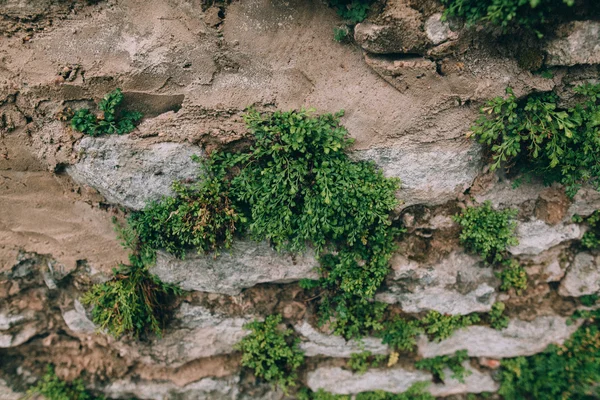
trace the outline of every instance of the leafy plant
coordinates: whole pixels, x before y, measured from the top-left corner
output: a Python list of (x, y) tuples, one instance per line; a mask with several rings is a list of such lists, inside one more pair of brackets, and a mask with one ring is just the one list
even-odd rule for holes
[(416, 346), (416, 340), (418, 335), (424, 331), (420, 324), (420, 321), (416, 320), (406, 320), (397, 316), (396, 318), (385, 322), (383, 330), (378, 334), (382, 339), (382, 343), (390, 345), (391, 347), (400, 351), (412, 351)]
[(590, 295), (586, 295), (579, 297), (581, 304), (588, 307), (592, 307), (593, 306), (598, 302), (599, 298), (598, 294), (592, 294)]
[(96, 116), (88, 109), (80, 109), (75, 111), (71, 121), (71, 127), (75, 130), (91, 136), (96, 136), (116, 133), (120, 135), (128, 133), (134, 130), (137, 122), (142, 118), (142, 114), (138, 112), (126, 111), (121, 111), (117, 114), (117, 108), (123, 100), (123, 95), (120, 89), (118, 88), (106, 95), (100, 102), (98, 106), (103, 113), (100, 117)]
[(508, 247), (519, 244), (515, 234), (516, 224), (515, 218), (517, 214), (517, 210), (509, 209), (497, 211), (492, 208), (491, 202), (486, 201), (481, 205), (467, 208), (453, 218), (461, 227), (460, 241), (468, 250), (477, 253), (489, 262), (501, 262)]
[(588, 217), (574, 216), (574, 222), (582, 223), (586, 223), (589, 228), (584, 234), (581, 240), (582, 246), (587, 249), (595, 249), (600, 247), (600, 211), (596, 211)]
[(502, 281), (500, 288), (501, 290), (506, 291), (510, 289), (510, 288), (514, 288), (517, 294), (520, 295), (523, 291), (527, 289), (527, 274), (524, 268), (515, 260), (504, 260), (502, 264), (506, 267), (503, 270), (497, 273), (497, 275)]
[(541, 176), (548, 182), (556, 181), (565, 185), (567, 193), (571, 197), (575, 195), (582, 184), (589, 183), (600, 189), (600, 161), (597, 157), (600, 146), (600, 85), (587, 84), (575, 88), (575, 92), (582, 98), (582, 102), (572, 108), (564, 110), (557, 107), (558, 99), (553, 93), (533, 94), (523, 101), (518, 100), (511, 89), (507, 88), (508, 98), (498, 97), (490, 101), (481, 111), (482, 115), (473, 127), (471, 134), (480, 142), (490, 146), (493, 159), (491, 169), (498, 169), (503, 163), (512, 162), (519, 156), (526, 159), (530, 164), (532, 171)]
[(351, 33), (350, 29), (346, 26), (345, 25), (343, 26), (334, 28), (334, 40), (341, 43), (344, 42), (348, 41), (349, 38)]
[(242, 365), (253, 369), (254, 375), (278, 386), (286, 392), (290, 386), (296, 386), (297, 370), (304, 362), (304, 357), (298, 346), (299, 338), (292, 339), (293, 329), (280, 329), (279, 325), (282, 321), (281, 315), (273, 315), (266, 318), (264, 322), (256, 321), (246, 324), (245, 328), (251, 330), (250, 334), (242, 339), (235, 347), (242, 352)]
[(71, 382), (67, 382), (60, 379), (56, 374), (52, 366), (48, 364), (45, 374), (37, 384), (28, 390), (28, 396), (40, 395), (49, 400), (103, 400), (104, 396), (98, 397), (94, 396), (87, 392), (83, 382), (81, 379), (77, 379)]
[(440, 341), (448, 338), (457, 330), (474, 324), (480, 322), (480, 317), (476, 314), (464, 315), (466, 316), (458, 315), (445, 315), (432, 310), (420, 321), (426, 334), (433, 340)]
[(366, 373), (369, 368), (375, 368), (380, 366), (384, 364), (387, 359), (387, 355), (374, 355), (369, 351), (364, 351), (364, 352), (352, 354), (350, 360), (348, 361), (348, 365), (355, 373), (362, 374)]
[[(392, 393), (381, 391), (360, 393), (355, 396), (355, 400), (435, 400), (435, 397), (426, 391), (429, 382), (419, 382), (412, 385), (406, 392), (400, 393)], [(300, 400), (351, 400), (351, 396), (345, 395), (337, 395), (326, 392), (321, 389), (318, 392), (311, 392), (305, 391), (297, 398)]]
[(220, 179), (206, 175), (205, 179), (193, 185), (185, 185), (179, 182), (173, 184), (174, 197), (166, 197), (161, 201), (148, 204), (142, 211), (131, 214), (128, 221), (130, 227), (136, 231), (143, 243), (153, 249), (163, 249), (183, 259), (187, 249), (195, 249), (199, 252), (217, 251), (221, 247), (229, 248), (232, 243), (237, 224), (246, 221), (229, 197), (228, 188)]
[(334, 334), (342, 336), (348, 340), (353, 338), (358, 339), (374, 331), (381, 331), (383, 327), (384, 313), (388, 305), (380, 302), (372, 302), (358, 297), (345, 294), (324, 294), (319, 305), (320, 323), (322, 325), (329, 322)]
[(374, 0), (329, 0), (330, 6), (336, 9), (340, 17), (344, 19), (356, 24), (363, 21), (367, 16), (369, 10)]
[(568, 340), (562, 346), (550, 345), (545, 352), (528, 357), (519, 357), (502, 361), (500, 394), (507, 400), (524, 400), (528, 399), (545, 400), (585, 400), (595, 398), (599, 395), (597, 385), (600, 380), (600, 333), (596, 325), (588, 325), (581, 328)]
[(504, 315), (505, 308), (505, 304), (501, 302), (497, 302), (493, 304), (493, 305), (491, 310), (488, 315), (490, 326), (495, 329), (500, 330), (504, 329), (508, 326), (510, 319)]
[(116, 337), (126, 334), (131, 334), (138, 337), (143, 333), (152, 332), (157, 335), (161, 334), (162, 323), (166, 316), (166, 306), (174, 296), (180, 295), (182, 291), (175, 286), (161, 282), (158, 278), (148, 272), (147, 266), (139, 255), (133, 254), (129, 257), (131, 265), (120, 265), (119, 269), (114, 271), (114, 277), (107, 282), (94, 285), (82, 298), (82, 304), (93, 306), (92, 313), (93, 322)]
[(464, 379), (472, 373), (468, 370), (462, 364), (469, 359), (466, 349), (458, 351), (452, 356), (447, 355), (424, 359), (420, 360), (415, 363), (416, 368), (431, 372), (435, 378), (445, 382), (445, 373), (444, 371), (447, 367), (452, 373), (452, 378), (457, 380), (462, 383), (464, 383)]
[(469, 26), (479, 23), (488, 23), (504, 27), (519, 26), (529, 29), (536, 30), (542, 25), (549, 22), (550, 18), (563, 11), (566, 7), (574, 5), (574, 0), (441, 0), (446, 7), (444, 14), (444, 18), (453, 17), (457, 17), (464, 18)]

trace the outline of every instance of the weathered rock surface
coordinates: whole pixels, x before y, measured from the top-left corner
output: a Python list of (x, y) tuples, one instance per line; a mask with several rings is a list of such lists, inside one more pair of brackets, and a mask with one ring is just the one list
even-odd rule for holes
[(454, 39), (458, 38), (458, 34), (452, 31), (446, 21), (442, 21), (442, 13), (436, 13), (428, 18), (425, 24), (425, 31), (429, 40), (435, 45), (442, 44), (450, 39)]
[(353, 340), (347, 341), (341, 336), (323, 334), (317, 331), (307, 322), (303, 321), (302, 323), (295, 325), (295, 329), (303, 338), (299, 346), (307, 357), (320, 356), (350, 358), (353, 353), (359, 353), (365, 351), (369, 351), (373, 354), (387, 354), (389, 351), (389, 347), (381, 343), (380, 339), (368, 337), (362, 338), (360, 342)]
[(546, 64), (550, 66), (572, 66), (578, 64), (600, 64), (600, 21), (576, 21), (561, 26), (557, 28), (558, 37), (549, 41), (546, 46), (546, 54), (547, 52)]
[(5, 311), (0, 312), (0, 348), (7, 348), (19, 346), (27, 341), (39, 333), (41, 329), (40, 325), (36, 319), (36, 313), (32, 310), (27, 310), (24, 312), (19, 314), (9, 313)]
[(137, 210), (143, 208), (148, 201), (157, 200), (164, 196), (172, 194), (171, 187), (173, 181), (197, 178), (198, 172), (198, 165), (190, 159), (192, 155), (202, 155), (202, 149), (188, 145), (173, 143), (159, 143), (146, 146), (126, 136), (113, 135), (100, 138), (87, 137), (82, 139), (76, 149), (80, 152), (80, 159), (78, 163), (67, 168), (67, 172), (79, 184), (91, 186), (103, 195), (110, 202)]
[(493, 287), (496, 282), (492, 268), (483, 264), (479, 258), (462, 252), (454, 252), (435, 265), (421, 265), (398, 254), (392, 259), (393, 272), (388, 278), (387, 291), (377, 294), (377, 300), (393, 304), (398, 303), (404, 312), (415, 313), (431, 310), (435, 310), (443, 314), (464, 315), (474, 312), (486, 312), (490, 310), (497, 296)]
[(10, 388), (8, 386), (4, 380), (0, 378), (0, 400), (17, 400), (22, 399), (22, 395), (18, 393), (16, 393)]
[(317, 278), (318, 276), (314, 269), (318, 264), (314, 257), (314, 253), (309, 250), (302, 254), (294, 255), (287, 253), (279, 253), (274, 250), (265, 242), (255, 242), (248, 240), (235, 240), (230, 250), (223, 250), (221, 254), (215, 258), (211, 255), (188, 254), (184, 260), (178, 259), (168, 254), (162, 252), (158, 253), (156, 265), (151, 268), (151, 272), (156, 275), (164, 282), (176, 284), (185, 290), (192, 290), (236, 295), (243, 289), (265, 282), (283, 283), (290, 282), (306, 278)]
[(417, 147), (387, 148), (365, 150), (356, 152), (355, 157), (360, 159), (371, 160), (383, 169), (385, 175), (389, 177), (399, 177), (402, 182), (398, 197), (404, 202), (404, 206), (415, 204), (424, 204), (433, 205), (442, 204), (454, 198), (470, 186), (480, 170), (481, 166), (480, 146), (471, 142), (449, 142), (442, 145), (424, 145)]
[(509, 248), (509, 252), (515, 255), (537, 255), (557, 245), (570, 240), (580, 239), (582, 234), (580, 227), (576, 224), (560, 224), (553, 226), (549, 225), (543, 221), (535, 219), (525, 222), (518, 222), (516, 233), (519, 241), (518, 245)]
[(570, 296), (577, 297), (585, 295), (594, 294), (600, 291), (600, 256), (594, 256), (588, 253), (580, 253), (575, 256), (573, 261), (568, 269), (564, 278), (561, 282), (559, 289), (559, 294), (563, 296)]
[(429, 342), (426, 338), (421, 337), (418, 344), (420, 354), (426, 358), (444, 355), (452, 354), (459, 350), (467, 350), (470, 357), (487, 357), (496, 359), (531, 355), (542, 351), (551, 343), (561, 344), (575, 332), (580, 324), (567, 325), (567, 319), (559, 316), (543, 316), (529, 322), (518, 320), (511, 320), (507, 328), (499, 331), (486, 326), (471, 326), (457, 331), (449, 338), (440, 342)]
[(585, 187), (580, 189), (574, 197), (573, 202), (569, 208), (567, 214), (567, 218), (571, 219), (570, 218), (575, 215), (588, 216), (600, 208), (600, 191), (593, 188)]
[(75, 333), (82, 333), (86, 334), (95, 332), (98, 329), (95, 325), (87, 316), (84, 308), (78, 300), (74, 300), (74, 308), (63, 312), (63, 318), (69, 329)]
[(164, 332), (162, 338), (156, 339), (147, 345), (133, 345), (132, 351), (139, 351), (142, 361), (152, 364), (157, 363), (174, 368), (193, 360), (223, 354), (232, 353), (234, 345), (250, 332), (243, 329), (243, 325), (251, 320), (251, 317), (245, 318), (232, 318), (216, 313), (212, 313), (207, 309), (201, 306), (194, 306), (184, 302), (176, 312), (171, 325)]
[[(338, 367), (322, 367), (308, 373), (307, 386), (314, 391), (320, 389), (337, 394), (351, 394), (379, 390), (395, 393), (400, 393), (406, 391), (415, 383), (432, 380), (432, 375), (422, 371), (411, 371), (400, 368), (386, 369), (372, 369), (361, 375)], [(429, 385), (428, 390), (435, 396), (446, 396), (454, 394), (469, 393), (494, 392), (498, 389), (497, 383), (487, 374), (475, 370), (467, 366), (465, 367), (473, 373), (465, 379), (465, 383), (461, 383), (453, 379), (449, 379), (443, 384)]]

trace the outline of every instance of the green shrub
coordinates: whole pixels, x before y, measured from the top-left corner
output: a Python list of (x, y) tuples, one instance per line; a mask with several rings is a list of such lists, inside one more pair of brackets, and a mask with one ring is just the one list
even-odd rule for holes
[(448, 355), (425, 359), (420, 360), (415, 363), (415, 367), (418, 369), (425, 370), (431, 372), (435, 378), (445, 382), (445, 376), (444, 369), (447, 368), (452, 372), (451, 378), (455, 379), (464, 384), (464, 379), (472, 373), (462, 365), (469, 357), (466, 350), (461, 350), (456, 352), (452, 357)]
[(550, 345), (545, 352), (528, 357), (521, 357), (503, 360), (501, 371), (501, 386), (499, 392), (505, 400), (526, 400), (530, 399), (543, 400), (584, 400), (597, 398), (600, 379), (600, 332), (596, 325), (581, 327), (563, 346)]
[(264, 322), (256, 321), (246, 324), (245, 328), (251, 330), (250, 334), (245, 337), (236, 345), (236, 349), (242, 351), (242, 365), (252, 369), (255, 375), (279, 387), (286, 392), (290, 386), (295, 386), (297, 379), (297, 371), (304, 361), (304, 357), (298, 346), (299, 338), (292, 338), (293, 330), (289, 329), (280, 329), (279, 325), (282, 321), (281, 315), (273, 315), (266, 318)]
[(558, 98), (554, 93), (535, 94), (522, 101), (518, 100), (510, 88), (506, 89), (509, 96), (505, 99), (500, 97), (491, 100), (481, 111), (482, 115), (470, 132), (480, 142), (489, 146), (493, 156), (492, 169), (496, 169), (506, 162), (514, 162), (518, 156), (528, 161), (531, 172), (542, 176), (546, 182), (559, 182), (565, 185), (567, 193), (571, 197), (575, 195), (583, 183), (590, 183), (600, 190), (600, 163), (597, 159), (600, 143), (599, 129), (600, 125), (600, 104), (600, 85), (588, 84), (575, 88), (575, 92), (584, 100), (571, 109), (565, 110), (557, 108)]
[(443, 17), (457, 17), (464, 18), (469, 26), (479, 23), (488, 23), (504, 27), (515, 26), (519, 26), (529, 29), (534, 29), (545, 23), (549, 22), (549, 19), (564, 11), (565, 7), (574, 5), (574, 0), (441, 0), (446, 7)]
[(516, 224), (515, 218), (517, 214), (517, 210), (507, 209), (508, 210), (497, 211), (492, 208), (491, 202), (486, 201), (481, 205), (467, 208), (453, 218), (460, 225), (461, 229), (460, 240), (467, 250), (477, 253), (486, 260), (490, 262), (501, 262), (508, 247), (519, 244), (515, 234)]
[(599, 298), (598, 294), (592, 294), (590, 295), (586, 295), (579, 297), (581, 304), (585, 306), (590, 307), (594, 306), (598, 302)]
[[(430, 382), (420, 382), (411, 386), (406, 392), (400, 393), (392, 393), (380, 391), (359, 393), (355, 396), (355, 400), (435, 400), (435, 397), (428, 393), (426, 389)], [(311, 392), (305, 391), (297, 398), (300, 400), (351, 400), (352, 396), (346, 395), (337, 395), (326, 392), (321, 389), (317, 392)]]
[(379, 334), (384, 344), (386, 344), (399, 351), (412, 351), (416, 346), (416, 340), (419, 334), (423, 333), (423, 329), (420, 325), (420, 321), (414, 320), (409, 321), (399, 317), (385, 322), (383, 330)]
[(351, 358), (348, 362), (348, 366), (349, 366), (351, 370), (359, 374), (365, 374), (369, 368), (376, 368), (384, 365), (387, 359), (387, 355), (374, 355), (369, 351), (363, 351), (365, 352), (351, 354)]
[(237, 210), (229, 197), (226, 186), (218, 179), (214, 177), (205, 177), (207, 179), (193, 185), (185, 185), (176, 181), (172, 186), (176, 197), (166, 197), (161, 201), (148, 204), (142, 211), (131, 214), (128, 221), (130, 227), (138, 233), (141, 241), (146, 245), (155, 250), (164, 249), (170, 253), (182, 258), (188, 249), (195, 249), (199, 252), (217, 251), (222, 247), (229, 248), (232, 243), (237, 224), (245, 220)]
[(82, 304), (93, 306), (92, 313), (93, 322), (116, 337), (126, 334), (131, 334), (138, 338), (142, 333), (152, 332), (160, 336), (163, 322), (166, 318), (167, 309), (165, 305), (169, 303), (174, 296), (180, 295), (182, 291), (173, 285), (163, 283), (156, 277), (148, 272), (147, 266), (139, 255), (130, 255), (130, 265), (122, 265), (116, 270), (112, 279), (104, 283), (94, 285), (82, 298)]
[(336, 9), (340, 17), (351, 22), (355, 24), (363, 21), (367, 16), (369, 10), (374, 0), (329, 0), (330, 6)]
[(124, 111), (117, 112), (117, 108), (123, 100), (123, 95), (120, 89), (118, 88), (106, 95), (100, 102), (98, 106), (103, 113), (101, 118), (97, 117), (88, 109), (82, 109), (76, 110), (71, 121), (71, 127), (75, 130), (91, 136), (97, 136), (105, 134), (125, 134), (134, 130), (137, 122), (142, 118), (142, 114), (138, 112)]
[(504, 315), (505, 304), (501, 302), (497, 302), (493, 304), (493, 305), (491, 310), (488, 315), (490, 326), (496, 330), (500, 330), (504, 329), (508, 326), (510, 319)]
[(527, 274), (524, 268), (515, 260), (504, 260), (502, 264), (506, 267), (501, 271), (496, 274), (501, 280), (501, 284), (500, 289), (507, 292), (510, 288), (514, 288), (517, 294), (520, 295), (523, 291), (527, 289)]
[(457, 330), (474, 324), (480, 322), (480, 317), (476, 314), (464, 315), (466, 316), (458, 315), (445, 315), (435, 311), (431, 311), (420, 321), (426, 334), (433, 340), (440, 341), (448, 338)]
[(46, 373), (38, 383), (27, 391), (29, 396), (40, 395), (49, 400), (103, 400), (105, 397), (96, 397), (87, 392), (82, 380), (78, 379), (71, 382), (66, 382), (57, 377), (52, 366), (48, 365)]
[(319, 323), (322, 325), (329, 322), (334, 334), (342, 336), (347, 339), (358, 339), (374, 331), (376, 332), (383, 329), (384, 313), (388, 304), (377, 302), (373, 302), (354, 296), (343, 294), (324, 294), (319, 307)]

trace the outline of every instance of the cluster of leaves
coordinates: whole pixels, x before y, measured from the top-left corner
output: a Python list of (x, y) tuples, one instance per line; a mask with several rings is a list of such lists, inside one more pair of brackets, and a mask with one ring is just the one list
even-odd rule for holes
[(112, 279), (106, 282), (94, 285), (82, 298), (82, 304), (93, 306), (92, 317), (94, 323), (114, 336), (118, 337), (124, 334), (130, 334), (136, 337), (151, 332), (159, 336), (167, 316), (167, 306), (175, 296), (182, 294), (181, 290), (173, 285), (163, 283), (155, 276), (149, 273), (148, 266), (155, 262), (156, 252), (141, 243), (135, 231), (131, 227), (121, 228), (114, 221), (120, 238), (124, 247), (132, 251), (129, 257), (130, 264), (121, 266), (113, 271), (114, 275)]
[(106, 95), (97, 106), (102, 112), (101, 118), (94, 114), (88, 109), (80, 109), (74, 112), (71, 122), (71, 127), (75, 130), (91, 136), (97, 136), (105, 134), (125, 134), (134, 130), (137, 122), (142, 118), (142, 114), (138, 112), (121, 110), (117, 113), (117, 108), (123, 100), (123, 95), (119, 88)]
[(355, 24), (363, 21), (367, 16), (369, 10), (374, 0), (329, 0), (329, 5), (334, 8), (335, 8), (341, 18)]
[(163, 249), (179, 257), (183, 258), (188, 249), (195, 249), (199, 252), (217, 251), (221, 247), (229, 248), (233, 241), (236, 224), (245, 220), (229, 198), (227, 187), (219, 178), (208, 176), (194, 185), (185, 185), (179, 182), (173, 184), (174, 197), (167, 197), (159, 202), (153, 202), (147, 205), (144, 210), (131, 214), (128, 220), (129, 226), (137, 232), (142, 243), (153, 249)]
[(497, 302), (493, 304), (491, 311), (488, 314), (488, 319), (491, 327), (497, 330), (501, 330), (507, 327), (509, 323), (510, 319), (504, 315), (505, 308), (505, 304), (501, 302)]
[(595, 306), (599, 299), (600, 298), (598, 294), (593, 294), (589, 295), (586, 295), (579, 297), (579, 299), (582, 305), (589, 307)]
[(477, 323), (481, 321), (479, 314), (459, 315), (450, 315), (442, 314), (436, 311), (431, 311), (420, 321), (426, 334), (433, 340), (440, 341), (449, 338), (455, 331)]
[(407, 320), (400, 317), (396, 317), (385, 322), (384, 327), (380, 334), (379, 334), (382, 339), (382, 342), (399, 351), (410, 352), (416, 347), (416, 339), (419, 334), (423, 333), (423, 329), (419, 320)]
[(587, 249), (595, 249), (600, 247), (600, 211), (596, 211), (588, 217), (583, 217), (578, 215), (573, 218), (574, 222), (581, 223), (586, 223), (589, 228), (584, 234), (581, 240), (582, 246)]
[(567, 341), (562, 346), (550, 345), (545, 352), (528, 357), (520, 357), (502, 361), (500, 394), (507, 400), (524, 400), (528, 399), (547, 400), (582, 400), (596, 398), (600, 395), (598, 384), (600, 380), (600, 331), (596, 323), (589, 325), (585, 325), (581, 328)]
[(354, 397), (348, 395), (337, 395), (326, 392), (321, 389), (316, 392), (304, 392), (297, 398), (300, 400), (350, 400), (354, 398), (354, 400), (434, 400), (435, 398), (426, 389), (430, 382), (420, 382), (413, 385), (406, 391), (402, 393), (392, 393), (381, 391), (359, 393)]
[(299, 339), (291, 337), (293, 333), (293, 329), (280, 329), (282, 320), (280, 315), (273, 315), (266, 318), (264, 322), (256, 321), (246, 324), (245, 328), (251, 330), (250, 334), (242, 339), (235, 347), (242, 352), (242, 365), (253, 369), (254, 375), (278, 386), (286, 392), (290, 386), (296, 386), (297, 370), (304, 362), (304, 357), (298, 346)]
[(514, 288), (517, 295), (520, 295), (525, 289), (526, 291), (528, 285), (527, 280), (527, 274), (524, 268), (515, 260), (505, 260), (501, 263), (504, 265), (504, 269), (495, 274), (501, 279), (501, 284), (500, 289), (507, 292), (510, 288)]
[(160, 336), (166, 312), (166, 306), (172, 298), (183, 292), (175, 286), (163, 283), (155, 276), (149, 273), (147, 266), (139, 255), (131, 254), (129, 265), (122, 265), (114, 271), (114, 278), (104, 283), (94, 285), (82, 298), (82, 304), (93, 306), (92, 315), (94, 323), (114, 336), (118, 337), (124, 334), (132, 334), (136, 337), (149, 331)]
[(451, 378), (463, 383), (465, 378), (472, 373), (465, 368), (463, 364), (469, 357), (466, 350), (461, 350), (456, 352), (453, 356), (447, 355), (424, 359), (420, 360), (415, 363), (415, 367), (418, 369), (425, 370), (431, 372), (436, 379), (443, 381), (445, 381), (445, 373), (444, 371), (447, 367), (452, 373)]
[(442, 0), (442, 4), (446, 6), (444, 17), (459, 17), (465, 19), (467, 24), (471, 26), (480, 23), (488, 23), (506, 28), (517, 26), (535, 30), (569, 6), (574, 4), (575, 0)]
[(468, 250), (476, 253), (491, 263), (499, 262), (503, 260), (508, 247), (519, 244), (515, 234), (516, 224), (515, 218), (517, 214), (517, 210), (509, 209), (498, 211), (493, 209), (491, 202), (487, 201), (480, 205), (466, 208), (459, 214), (454, 216), (454, 220), (461, 226), (460, 242)]
[(498, 97), (492, 100), (481, 110), (482, 115), (470, 132), (480, 142), (490, 146), (493, 157), (491, 168), (495, 169), (520, 157), (530, 164), (532, 172), (541, 176), (548, 182), (556, 181), (565, 185), (567, 193), (571, 197), (575, 195), (583, 183), (589, 183), (600, 189), (600, 160), (598, 156), (600, 148), (600, 85), (585, 84), (574, 89), (583, 101), (569, 109), (564, 110), (557, 107), (558, 97), (552, 93), (535, 94), (522, 101), (518, 100), (510, 88), (507, 89), (508, 98)]
[(352, 371), (362, 374), (366, 373), (369, 368), (373, 368), (381, 366), (385, 364), (388, 358), (388, 355), (374, 355), (369, 351), (364, 351), (360, 353), (356, 353), (352, 354), (350, 360), (348, 361), (348, 365)]
[(55, 373), (51, 365), (48, 365), (45, 375), (42, 378), (37, 384), (28, 390), (28, 396), (40, 395), (44, 397), (48, 400), (104, 400), (104, 397), (97, 397), (90, 394), (85, 388), (83, 381), (79, 379), (69, 382), (61, 380)]

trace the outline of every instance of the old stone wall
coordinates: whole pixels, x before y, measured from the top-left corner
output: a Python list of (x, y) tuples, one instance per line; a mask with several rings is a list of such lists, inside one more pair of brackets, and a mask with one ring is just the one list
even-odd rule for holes
[[(466, 135), (486, 100), (503, 94), (509, 85), (519, 97), (541, 91), (555, 91), (568, 104), (568, 90), (580, 83), (600, 81), (600, 21), (583, 19), (560, 27), (536, 51), (552, 77), (529, 71), (514, 45), (499, 42), (494, 33), (452, 26), (441, 20), (442, 7), (434, 1), (389, 0), (355, 28), (354, 44), (342, 44), (331, 39), (340, 17), (324, 2), (316, 0), (244, 0), (221, 3), (196, 0), (19, 1), (0, 0), (0, 119), (0, 400), (17, 399), (41, 376), (46, 364), (54, 364), (59, 377), (69, 380), (82, 376), (90, 389), (114, 399), (281, 399), (286, 395), (257, 380), (240, 365), (240, 355), (233, 346), (247, 334), (243, 324), (279, 312), (298, 335), (308, 361), (300, 379), (309, 389), (348, 395), (371, 390), (402, 392), (418, 381), (433, 381), (428, 390), (438, 398), (497, 391), (496, 363), (490, 361), (542, 352), (550, 343), (561, 344), (579, 327), (566, 320), (580, 306), (579, 297), (600, 292), (600, 255), (576, 247), (586, 228), (572, 221), (573, 215), (589, 215), (600, 208), (600, 193), (584, 186), (573, 200), (566, 197), (562, 187), (524, 181), (517, 189), (503, 173), (489, 171), (485, 149)], [(451, 378), (442, 383), (407, 362), (357, 375), (346, 367), (351, 354), (366, 350), (387, 355), (391, 350), (374, 336), (350, 342), (318, 326), (298, 280), (318, 277), (313, 250), (297, 255), (275, 252), (269, 243), (241, 240), (219, 256), (190, 254), (182, 260), (160, 251), (151, 273), (187, 291), (172, 307), (172, 317), (161, 337), (116, 339), (100, 331), (79, 299), (91, 284), (110, 279), (112, 268), (127, 260), (110, 220), (169, 194), (172, 181), (196, 178), (198, 166), (190, 156), (242, 143), (248, 135), (241, 115), (249, 105), (263, 112), (313, 107), (320, 112), (346, 111), (341, 121), (354, 139), (352, 158), (374, 161), (388, 176), (402, 179), (396, 218), (408, 228), (391, 263), (392, 270), (375, 298), (413, 316), (435, 310), (451, 316), (490, 311), (496, 300), (505, 302), (510, 323), (503, 331), (480, 325), (467, 327), (438, 343), (420, 337), (416, 357), (433, 357), (467, 349), (471, 373), (463, 384)], [(499, 291), (500, 281), (490, 266), (460, 246), (453, 216), (463, 206), (488, 200), (497, 208), (518, 208), (518, 244), (509, 251), (526, 269), (530, 287), (521, 295)], [(84, 137), (60, 119), (66, 108), (89, 106), (117, 86), (123, 89), (126, 103), (146, 115), (134, 132), (123, 136)]]

